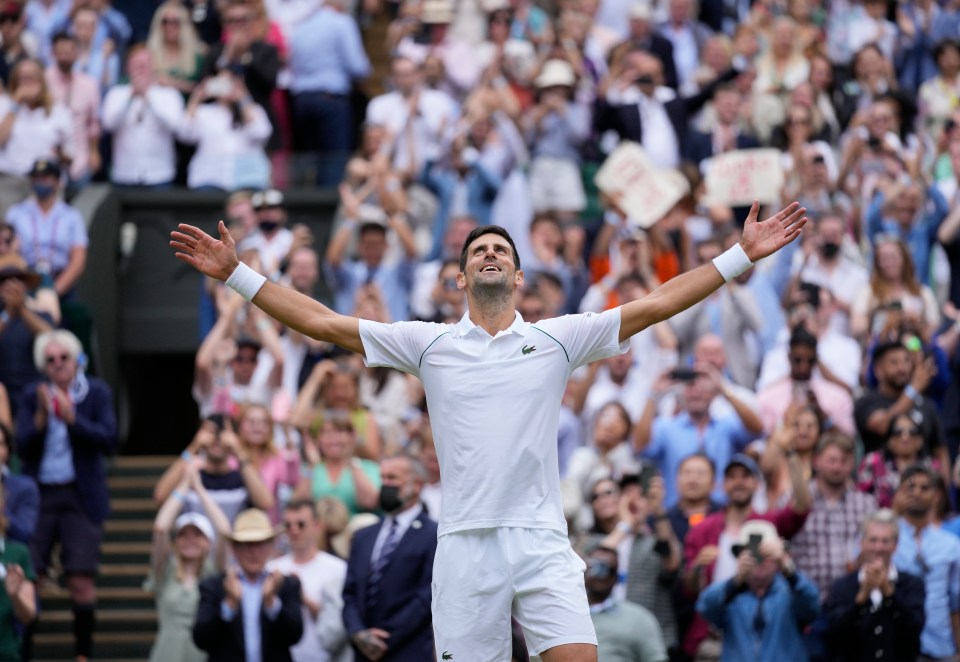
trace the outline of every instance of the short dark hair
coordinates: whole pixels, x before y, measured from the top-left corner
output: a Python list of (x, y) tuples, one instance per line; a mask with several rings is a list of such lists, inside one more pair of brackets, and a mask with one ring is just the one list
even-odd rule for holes
[(880, 342), (873, 350), (871, 357), (872, 361), (874, 364), (879, 361), (887, 354), (892, 351), (899, 350), (907, 351), (906, 348), (900, 340), (893, 340), (895, 341)]
[(915, 476), (920, 475), (927, 477), (933, 486), (936, 486), (937, 473), (928, 465), (921, 463), (915, 463), (906, 468), (901, 475), (900, 484), (905, 485), (909, 480)]
[(51, 44), (55, 45), (60, 42), (64, 41), (68, 41), (76, 43), (76, 38), (71, 34), (68, 31), (62, 30), (54, 34), (51, 40)]
[(826, 450), (831, 447), (835, 447), (845, 454), (852, 456), (856, 454), (856, 444), (851, 438), (834, 429), (830, 429), (823, 434), (818, 441), (816, 447), (816, 454), (820, 455)]
[(372, 232), (386, 236), (387, 232), (387, 228), (383, 224), (375, 222), (366, 222), (361, 225), (358, 232), (358, 237)]
[(600, 552), (610, 555), (616, 558), (619, 558), (619, 554), (617, 550), (611, 547), (600, 544), (590, 550), (589, 554)]
[(469, 246), (479, 237), (486, 234), (493, 234), (501, 237), (507, 241), (510, 246), (513, 253), (514, 265), (517, 270), (521, 268), (519, 255), (514, 242), (507, 230), (500, 226), (492, 225), (485, 225), (474, 228), (467, 237), (464, 243), (461, 251), (459, 263), (460, 271), (464, 272), (466, 267), (467, 255)]
[(818, 342), (817, 338), (800, 323), (793, 328), (789, 341), (789, 347), (791, 350), (799, 346), (811, 348), (816, 352)]
[(689, 460), (698, 459), (705, 461), (710, 468), (711, 472), (715, 477), (716, 473), (716, 465), (712, 458), (703, 452), (698, 452), (685, 456), (677, 466), (677, 474)]
[(284, 511), (298, 511), (304, 508), (310, 509), (312, 515), (315, 520), (319, 519), (319, 515), (317, 511), (315, 503), (310, 498), (299, 498), (289, 501), (284, 507)]

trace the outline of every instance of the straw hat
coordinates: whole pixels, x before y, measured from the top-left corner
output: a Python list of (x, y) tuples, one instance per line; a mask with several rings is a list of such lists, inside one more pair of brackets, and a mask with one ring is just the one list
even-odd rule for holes
[(571, 65), (564, 60), (558, 59), (551, 59), (544, 64), (543, 68), (535, 81), (535, 86), (540, 89), (557, 86), (573, 87), (576, 82), (576, 75)]
[(32, 290), (39, 286), (41, 279), (40, 275), (30, 270), (25, 260), (17, 253), (11, 252), (0, 256), (0, 279), (11, 277), (16, 277), (24, 280), (27, 286), (28, 290)]
[(230, 540), (236, 543), (252, 543), (269, 541), (273, 539), (279, 534), (279, 530), (271, 525), (268, 515), (263, 510), (252, 508), (243, 511), (238, 515), (234, 523), (232, 532), (229, 536)]

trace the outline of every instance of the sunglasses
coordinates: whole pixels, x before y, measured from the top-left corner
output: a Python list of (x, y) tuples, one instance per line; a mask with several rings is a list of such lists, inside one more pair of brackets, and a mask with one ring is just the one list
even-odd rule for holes
[(616, 567), (604, 561), (597, 559), (589, 559), (587, 562), (586, 577), (591, 578), (608, 578), (614, 576), (617, 571)]
[(595, 493), (591, 495), (591, 501), (595, 501), (601, 498), (605, 497), (616, 496), (616, 490), (610, 489), (601, 492)]
[(918, 428), (911, 427), (907, 428), (894, 428), (891, 432), (891, 436), (895, 437), (904, 436), (917, 436), (921, 434), (921, 432)]
[(298, 530), (303, 530), (307, 527), (307, 522), (302, 520), (295, 521), (284, 521), (284, 528), (288, 531), (295, 529)]
[(21, 17), (21, 14), (0, 14), (0, 24), (9, 23), (15, 23), (19, 21)]
[(55, 355), (51, 355), (46, 357), (46, 364), (51, 365), (62, 362), (66, 362), (71, 358), (69, 354), (64, 353), (64, 354)]
[(161, 20), (161, 24), (165, 26), (171, 25), (180, 26), (180, 21), (175, 18), (165, 18)]

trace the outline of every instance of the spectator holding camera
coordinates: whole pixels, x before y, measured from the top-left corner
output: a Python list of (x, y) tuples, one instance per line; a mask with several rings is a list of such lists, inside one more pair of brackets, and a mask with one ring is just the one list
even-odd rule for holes
[[(177, 488), (160, 508), (154, 522), (150, 573), (144, 585), (145, 589), (153, 593), (156, 599), (158, 616), (158, 633), (150, 654), (150, 662), (164, 662), (171, 660), (186, 662), (205, 662), (207, 658), (193, 643), (191, 635), (199, 601), (199, 582), (218, 571), (222, 571), (226, 564), (226, 538), (231, 532), (230, 522), (202, 483), (197, 463), (189, 463)], [(189, 493), (194, 493), (209, 516), (196, 512), (181, 513)]]
[(196, 145), (197, 149), (189, 164), (187, 182), (190, 189), (221, 190), (229, 191), (242, 188), (265, 189), (270, 183), (271, 164), (264, 150), (273, 130), (265, 109), (255, 101), (241, 79), (228, 70), (224, 70), (214, 77), (208, 77), (198, 84), (191, 95), (178, 135), (181, 141)]
[(736, 561), (734, 578), (712, 585), (701, 594), (697, 604), (698, 612), (723, 632), (721, 661), (728, 662), (756, 659), (804, 662), (808, 660), (802, 633), (807, 624), (813, 621), (819, 611), (819, 593), (817, 587), (794, 563), (787, 553), (774, 525), (764, 521), (752, 521), (743, 526), (733, 550)]
[(99, 563), (103, 524), (109, 512), (109, 498), (104, 460), (115, 452), (118, 441), (112, 393), (108, 385), (99, 379), (86, 376), (81, 368), (81, 343), (70, 331), (58, 330), (39, 335), (34, 346), (34, 359), (45, 378), (26, 390), (17, 419), (17, 451), (22, 461), (24, 474), (37, 480), (40, 490), (40, 514), (36, 531), (31, 543), (34, 566), (40, 577), (46, 573), (55, 543), (60, 543), (62, 565), (66, 575), (74, 617), (75, 650), (77, 657), (88, 658), (92, 655), (93, 634), (95, 627), (95, 577)]
[[(207, 417), (201, 424), (193, 439), (177, 461), (161, 476), (154, 491), (154, 503), (164, 504), (183, 479), (189, 465), (197, 458), (200, 480), (212, 499), (220, 508), (231, 523), (244, 508), (252, 506), (265, 510), (272, 508), (275, 502), (243, 448), (229, 421), (219, 414)], [(204, 513), (203, 502), (196, 493), (184, 494), (184, 511)]]
[(182, 120), (184, 104), (181, 94), (175, 89), (160, 85), (155, 79), (153, 59), (149, 50), (141, 46), (132, 46), (127, 55), (128, 84), (114, 86), (107, 92), (103, 102), (102, 123), (104, 131), (112, 134), (112, 166), (110, 181), (116, 185), (166, 188), (172, 184), (176, 175), (176, 161), (175, 136)]

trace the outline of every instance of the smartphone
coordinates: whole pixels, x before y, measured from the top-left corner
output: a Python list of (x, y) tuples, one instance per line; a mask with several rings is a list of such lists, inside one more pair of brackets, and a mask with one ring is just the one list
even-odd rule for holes
[(870, 149), (875, 150), (879, 149), (881, 145), (880, 139), (875, 136), (870, 135), (867, 140), (867, 144)]
[(670, 378), (675, 381), (693, 381), (699, 376), (698, 372), (691, 368), (684, 367), (680, 367), (670, 371)]
[(651, 464), (644, 464), (641, 469), (639, 476), (639, 481), (642, 492), (646, 495), (648, 492), (652, 479), (657, 475), (657, 468)]
[(762, 536), (759, 534), (751, 534), (746, 547), (750, 551), (757, 563), (762, 563), (764, 559), (760, 551), (760, 547), (762, 540)]

